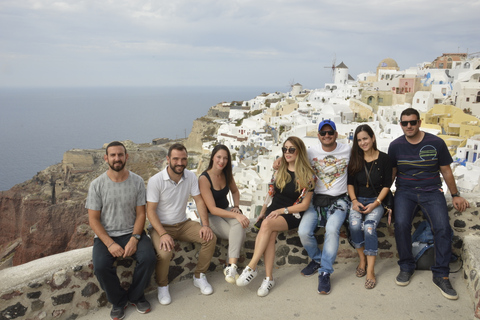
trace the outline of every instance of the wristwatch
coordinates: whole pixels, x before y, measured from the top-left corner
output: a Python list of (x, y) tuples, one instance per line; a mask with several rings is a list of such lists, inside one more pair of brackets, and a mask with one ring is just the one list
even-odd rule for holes
[(134, 238), (138, 241), (140, 241), (141, 237), (141, 235), (137, 234), (132, 234), (131, 238), (132, 237)]
[(460, 197), (460, 192), (456, 192), (458, 193), (451, 194), (452, 199), (454, 197)]
[(287, 207), (285, 207), (284, 210), (284, 214), (289, 214), (289, 211)]

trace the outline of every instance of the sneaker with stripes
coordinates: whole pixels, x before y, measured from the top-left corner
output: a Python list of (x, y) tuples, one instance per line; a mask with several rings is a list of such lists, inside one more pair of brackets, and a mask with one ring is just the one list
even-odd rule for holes
[(237, 286), (245, 286), (249, 284), (257, 275), (257, 271), (252, 269), (248, 266), (243, 270), (243, 272), (242, 273), (236, 281)]

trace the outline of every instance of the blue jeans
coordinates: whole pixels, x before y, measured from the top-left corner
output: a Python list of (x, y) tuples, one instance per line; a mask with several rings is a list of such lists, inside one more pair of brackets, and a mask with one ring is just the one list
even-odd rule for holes
[[(141, 239), (137, 245), (137, 250), (132, 257), (136, 262), (132, 282), (128, 290), (123, 289), (118, 278), (116, 270), (113, 265), (117, 258), (112, 256), (103, 242), (98, 238), (94, 238), (93, 253), (93, 258), (94, 272), (101, 287), (105, 292), (108, 300), (114, 307), (124, 307), (129, 301), (135, 303), (144, 298), (144, 290), (149, 284), (153, 273), (155, 269), (156, 257), (150, 238), (143, 231)], [(132, 234), (111, 238), (119, 245), (124, 248), (130, 239)]]
[(429, 221), (434, 237), (435, 265), (431, 267), (434, 277), (448, 277), (449, 273), (449, 264), (451, 255), (452, 237), (452, 230), (449, 221), (447, 205), (444, 194), (439, 190), (427, 192), (408, 189), (397, 189), (395, 196), (394, 213), (395, 211), (395, 236), (399, 258), (398, 263), (401, 271), (414, 272), (415, 268), (415, 261), (412, 252), (412, 223), (415, 215), (418, 210), (422, 211), (425, 218)]
[[(350, 209), (349, 218), (349, 228), (353, 244), (356, 249), (364, 247), (364, 255), (376, 256), (378, 252), (378, 239), (376, 229), (384, 213), (384, 209), (382, 205), (377, 205), (370, 213), (366, 215), (352, 209)], [(357, 199), (361, 204), (365, 206), (376, 201), (376, 198), (357, 197)]]
[(320, 264), (322, 265), (318, 270), (319, 274), (321, 272), (333, 273), (333, 265), (335, 261), (339, 245), (339, 239), (340, 229), (345, 220), (349, 207), (350, 203), (343, 199), (339, 199), (334, 204), (327, 208), (327, 221), (325, 227), (325, 231), (323, 252), (319, 249), (317, 241), (315, 237), (315, 232), (318, 222), (318, 214), (312, 203), (302, 217), (298, 230), (298, 234), (302, 243), (310, 258)]

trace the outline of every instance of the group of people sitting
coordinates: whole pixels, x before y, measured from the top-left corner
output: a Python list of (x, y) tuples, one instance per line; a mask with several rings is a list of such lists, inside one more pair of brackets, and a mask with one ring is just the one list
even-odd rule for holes
[[(229, 149), (223, 145), (217, 145), (212, 151), (208, 168), (197, 178), (194, 173), (186, 169), (188, 157), (186, 148), (180, 144), (173, 144), (168, 151), (166, 168), (149, 179), (146, 189), (142, 178), (124, 168), (129, 155), (122, 143), (114, 142), (107, 146), (104, 158), (110, 168), (91, 183), (86, 203), (91, 226), (96, 235), (93, 250), (94, 272), (112, 307), (111, 319), (123, 319), (126, 306), (131, 303), (142, 313), (150, 312), (150, 305), (143, 293), (154, 271), (158, 290), (158, 300), (163, 306), (171, 303), (168, 282), (169, 267), (175, 245), (174, 240), (193, 242), (201, 245), (192, 283), (205, 295), (213, 294), (213, 290), (205, 275), (214, 252), (217, 237), (228, 240), (228, 264), (224, 267), (225, 281), (240, 286), (247, 286), (258, 274), (258, 265), (262, 256), (265, 267), (265, 277), (256, 293), (262, 297), (267, 296), (275, 284), (273, 273), (277, 232), (298, 228), (298, 235), (311, 261), (300, 273), (304, 276), (318, 275), (318, 294), (329, 294), (331, 290), (330, 280), (339, 245), (340, 229), (347, 218), (352, 243), (359, 255), (359, 263), (355, 271), (357, 277), (366, 277), (365, 288), (372, 289), (376, 286), (375, 261), (378, 251), (377, 227), (384, 214), (395, 213), (395, 236), (399, 258), (400, 271), (395, 280), (397, 285), (407, 286), (416, 268), (411, 245), (412, 220), (419, 209), (431, 225), (435, 240), (435, 264), (432, 268), (433, 282), (447, 299), (459, 298), (448, 279), (452, 235), (445, 196), (442, 187), (441, 174), (452, 196), (453, 207), (462, 212), (470, 205), (459, 195), (450, 166), (452, 158), (445, 143), (440, 138), (420, 130), (421, 120), (417, 110), (409, 108), (402, 112), (400, 124), (404, 134), (391, 143), (387, 154), (378, 150), (375, 135), (371, 127), (365, 124), (358, 126), (354, 134), (352, 147), (337, 141), (338, 134), (336, 124), (330, 120), (323, 120), (318, 127), (319, 144), (307, 149), (301, 138), (289, 136), (282, 145), (283, 155), (272, 164), (275, 171), (265, 203), (257, 219), (258, 232), (252, 257), (240, 274), (238, 262), (250, 222), (240, 209), (240, 194), (232, 174), (232, 161)], [(121, 287), (113, 263), (116, 258), (132, 256), (137, 262), (131, 285), (127, 291)], [(186, 217), (186, 207), (189, 196), (194, 198), (201, 224), (190, 220)], [(396, 180), (395, 205), (390, 209), (385, 203), (393, 180)], [(315, 235), (319, 226), (325, 228), (323, 249), (319, 248)], [(149, 238), (143, 230), (147, 216), (149, 221)], [(227, 196), (230, 192), (233, 204), (229, 202)]]

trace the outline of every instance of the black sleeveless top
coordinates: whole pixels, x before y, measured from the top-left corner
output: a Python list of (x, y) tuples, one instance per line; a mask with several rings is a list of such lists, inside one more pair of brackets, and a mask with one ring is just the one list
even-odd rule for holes
[(227, 184), (223, 189), (219, 190), (215, 190), (213, 187), (213, 184), (209, 175), (205, 170), (201, 175), (205, 176), (209, 181), (211, 185), (211, 190), (213, 197), (215, 201), (216, 207), (223, 209), (225, 209), (229, 207), (229, 202), (227, 198), (227, 196), (229, 192), (229, 187)]
[(296, 182), (295, 173), (291, 171), (287, 170), (291, 177), (291, 181), (286, 184), (282, 192), (277, 187), (275, 183), (274, 185), (275, 193), (273, 197), (272, 202), (266, 210), (266, 215), (270, 214), (271, 212), (280, 208), (284, 208), (293, 205), (299, 197), (301, 193), (296, 190), (297, 186)]

